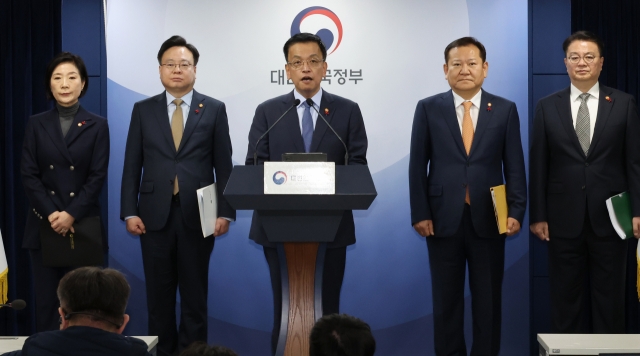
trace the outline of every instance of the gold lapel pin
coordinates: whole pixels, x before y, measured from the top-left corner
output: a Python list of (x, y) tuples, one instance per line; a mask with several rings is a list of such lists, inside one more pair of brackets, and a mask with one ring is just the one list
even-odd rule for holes
[(201, 104), (200, 102), (199, 107), (202, 108), (203, 106), (202, 102)]

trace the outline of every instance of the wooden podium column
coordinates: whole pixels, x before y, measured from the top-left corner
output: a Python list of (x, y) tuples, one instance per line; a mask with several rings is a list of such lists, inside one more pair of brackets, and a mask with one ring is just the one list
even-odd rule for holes
[[(284, 247), (287, 263), (289, 291), (288, 324), (286, 343), (284, 353), (285, 356), (307, 356), (309, 353), (309, 338), (311, 330), (315, 323), (315, 296), (316, 260), (319, 243), (315, 242), (296, 242), (292, 243), (284, 243)], [(283, 304), (283, 312), (286, 306)]]

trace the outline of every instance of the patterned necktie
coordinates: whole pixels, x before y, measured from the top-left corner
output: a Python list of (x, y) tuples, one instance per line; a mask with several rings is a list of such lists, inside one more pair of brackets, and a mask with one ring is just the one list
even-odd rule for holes
[[(474, 131), (473, 124), (470, 113), (470, 109), (473, 105), (471, 101), (466, 101), (462, 103), (464, 107), (464, 112), (462, 126), (462, 137), (464, 145), (467, 155), (469, 155), (471, 148), (472, 143), (474, 136)], [(465, 202), (470, 205), (469, 184), (467, 184), (465, 198)]]
[[(176, 99), (172, 102), (176, 105), (176, 109), (172, 116), (171, 125), (171, 129), (175, 147), (176, 150), (178, 150), (183, 134), (184, 129), (183, 118), (183, 112), (181, 106), (183, 100), (179, 99)], [(179, 191), (178, 179), (177, 174), (174, 180), (174, 184), (173, 195), (177, 194)]]
[(304, 143), (305, 148), (305, 152), (309, 152), (310, 150), (311, 143), (314, 129), (313, 125), (313, 121), (311, 116), (310, 107), (306, 102), (303, 102), (305, 108), (302, 119), (302, 136)]
[(588, 154), (590, 143), (590, 116), (587, 104), (590, 94), (588, 93), (584, 93), (579, 96), (581, 102), (578, 111), (576, 121), (576, 128), (575, 126), (576, 133), (585, 156)]

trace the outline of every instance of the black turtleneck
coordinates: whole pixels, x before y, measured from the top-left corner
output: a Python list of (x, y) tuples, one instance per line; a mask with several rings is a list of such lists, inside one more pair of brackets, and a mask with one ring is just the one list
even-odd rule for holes
[(73, 106), (67, 107), (62, 106), (57, 103), (56, 104), (57, 109), (59, 114), (59, 118), (63, 135), (65, 137), (70, 129), (76, 114), (78, 110), (80, 105), (79, 101), (74, 104)]

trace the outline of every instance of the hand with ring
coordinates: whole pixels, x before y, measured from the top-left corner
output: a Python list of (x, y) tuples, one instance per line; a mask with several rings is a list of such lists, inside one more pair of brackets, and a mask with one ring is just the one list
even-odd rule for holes
[(72, 226), (75, 220), (72, 216), (65, 211), (60, 212), (55, 212), (49, 216), (49, 220), (51, 224), (52, 229), (61, 235), (65, 236), (68, 231), (74, 232), (73, 226)]

